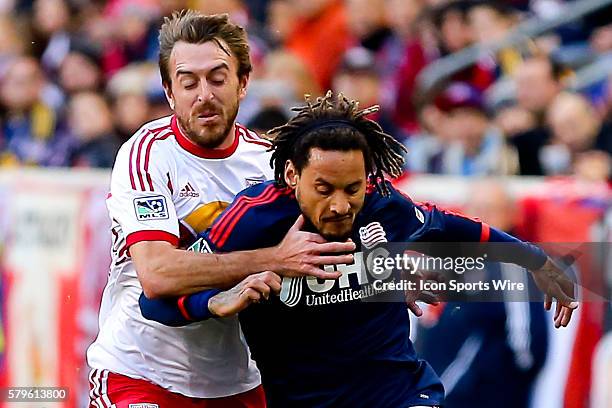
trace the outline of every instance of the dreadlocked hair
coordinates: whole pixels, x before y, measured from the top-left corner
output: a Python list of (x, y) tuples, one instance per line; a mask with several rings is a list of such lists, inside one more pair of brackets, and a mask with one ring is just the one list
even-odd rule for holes
[[(311, 148), (318, 148), (325, 150), (338, 150), (342, 151), (359, 150), (363, 151), (368, 182), (374, 185), (382, 195), (388, 195), (389, 191), (385, 181), (385, 174), (393, 178), (397, 177), (401, 174), (406, 148), (389, 134), (385, 133), (377, 122), (367, 118), (366, 116), (379, 110), (379, 105), (359, 110), (357, 101), (348, 99), (341, 92), (335, 97), (329, 90), (326, 95), (317, 98), (313, 103), (308, 95), (305, 98), (306, 105), (292, 108), (297, 114), (284, 125), (272, 129), (267, 133), (272, 142), (270, 163), (274, 170), (275, 181), (281, 186), (287, 187), (284, 177), (285, 163), (290, 160), (299, 172), (308, 164)], [(342, 121), (336, 126), (332, 125), (317, 129), (317, 124), (323, 124), (327, 121), (338, 121)], [(313, 126), (312, 131), (303, 131)]]

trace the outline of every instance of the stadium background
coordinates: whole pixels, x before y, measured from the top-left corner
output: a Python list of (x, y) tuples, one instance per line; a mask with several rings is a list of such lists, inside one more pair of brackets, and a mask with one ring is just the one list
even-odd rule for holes
[[(610, 184), (612, 141), (612, 63), (612, 1), (513, 0), (494, 2), (427, 0), (197, 0), (190, 1), (120, 0), (107, 2), (84, 0), (1, 0), (0, 7), (0, 255), (2, 311), (2, 355), (0, 379), (4, 386), (62, 385), (71, 387), (72, 397), (65, 407), (82, 407), (88, 380), (83, 353), (97, 331), (97, 308), (108, 271), (110, 236), (104, 200), (116, 148), (144, 122), (168, 113), (156, 66), (156, 35), (162, 16), (187, 6), (208, 13), (225, 12), (248, 29), (254, 67), (247, 99), (242, 103), (238, 121), (262, 132), (284, 121), (303, 94), (318, 95), (331, 87), (367, 105), (380, 104), (383, 108), (377, 119), (409, 148), (406, 171), (397, 185), (416, 199), (433, 201), (450, 209), (506, 212), (490, 202), (475, 202), (503, 184), (517, 208), (513, 229), (526, 239), (545, 242), (579, 243), (611, 240)], [(547, 361), (537, 380), (532, 407), (612, 407), (612, 346), (609, 302), (584, 303), (571, 326), (550, 336)], [(603, 283), (608, 294), (612, 273), (609, 267)], [(493, 184), (479, 182), (482, 177), (495, 177)]]

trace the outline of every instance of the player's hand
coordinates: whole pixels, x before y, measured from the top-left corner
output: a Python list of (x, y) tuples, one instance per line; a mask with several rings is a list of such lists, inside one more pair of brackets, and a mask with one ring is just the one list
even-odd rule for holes
[(231, 289), (221, 292), (214, 296), (209, 300), (208, 307), (211, 313), (219, 317), (225, 317), (235, 315), (246, 308), (253, 303), (257, 303), (263, 299), (269, 299), (270, 293), (279, 294), (281, 287), (281, 277), (272, 272), (268, 271), (250, 275)]
[(443, 282), (444, 278), (441, 273), (433, 271), (418, 271), (411, 273), (406, 271), (402, 273), (402, 279), (405, 279), (416, 284), (416, 290), (405, 290), (405, 300), (408, 308), (415, 316), (419, 317), (423, 316), (423, 312), (416, 302), (419, 301), (432, 305), (438, 305), (440, 300), (438, 294), (440, 294), (435, 292), (422, 290), (420, 288), (420, 281), (430, 281)]
[(546, 310), (550, 310), (552, 306), (552, 300), (556, 299), (556, 308), (554, 316), (555, 328), (565, 327), (569, 324), (573, 311), (577, 308), (579, 304), (575, 299), (575, 285), (555, 263), (549, 257), (543, 267), (538, 270), (532, 271), (533, 278), (537, 286), (545, 295), (545, 299), (544, 306)]
[(312, 276), (322, 279), (336, 279), (341, 276), (341, 272), (327, 272), (321, 269), (320, 265), (350, 264), (354, 262), (353, 254), (345, 254), (355, 250), (355, 245), (352, 241), (344, 242), (328, 242), (318, 234), (300, 231), (304, 224), (304, 216), (300, 215), (280, 244), (275, 247), (275, 266), (273, 270), (283, 276), (291, 277)]

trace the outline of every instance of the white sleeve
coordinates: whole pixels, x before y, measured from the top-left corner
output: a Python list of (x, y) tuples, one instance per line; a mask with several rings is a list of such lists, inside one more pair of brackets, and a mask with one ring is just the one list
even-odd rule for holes
[(161, 150), (158, 143), (150, 143), (145, 134), (131, 139), (119, 150), (112, 174), (110, 195), (107, 201), (110, 216), (121, 226), (128, 248), (135, 243), (142, 241), (166, 241), (177, 247), (179, 239), (179, 224), (173, 200), (172, 179), (174, 173), (170, 154)]

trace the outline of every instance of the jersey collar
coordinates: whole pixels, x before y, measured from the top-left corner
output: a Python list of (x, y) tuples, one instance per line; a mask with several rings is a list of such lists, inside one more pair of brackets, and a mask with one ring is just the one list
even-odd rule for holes
[(233, 144), (224, 149), (212, 149), (201, 147), (190, 140), (182, 131), (178, 125), (176, 115), (173, 115), (171, 121), (171, 127), (178, 143), (182, 148), (192, 154), (202, 158), (211, 159), (221, 159), (230, 157), (236, 150), (238, 146), (240, 137), (238, 126), (235, 124), (235, 132)]

